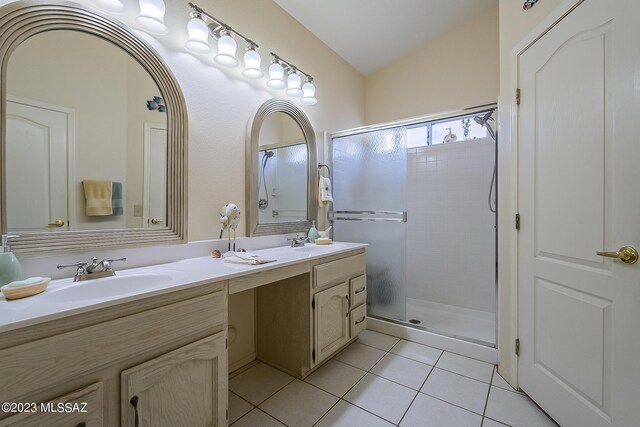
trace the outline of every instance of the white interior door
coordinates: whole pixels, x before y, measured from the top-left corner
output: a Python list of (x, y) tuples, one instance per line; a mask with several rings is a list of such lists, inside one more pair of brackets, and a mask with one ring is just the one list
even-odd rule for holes
[(640, 6), (631, 0), (585, 0), (522, 54), (519, 59), (519, 85), (521, 92), (519, 115), (519, 199), (521, 218), (519, 241), (519, 385), (563, 427), (640, 426), (640, 263), (630, 264), (596, 255), (596, 251), (613, 251), (625, 245), (640, 248), (640, 91), (637, 84), (640, 73), (640, 28), (635, 21), (640, 15)]
[(7, 101), (6, 154), (6, 183), (7, 229), (11, 232), (35, 232), (68, 230), (69, 224), (68, 212), (67, 153), (69, 112), (62, 108), (43, 105), (24, 100), (12, 99)]
[(163, 228), (167, 226), (166, 219), (167, 193), (167, 136), (166, 125), (162, 124), (145, 124), (145, 158), (144, 191), (143, 227), (154, 228)]

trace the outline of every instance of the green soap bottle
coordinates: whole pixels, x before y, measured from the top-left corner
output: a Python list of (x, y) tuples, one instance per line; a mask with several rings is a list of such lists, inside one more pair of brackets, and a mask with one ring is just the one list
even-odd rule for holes
[(0, 248), (0, 286), (3, 286), (14, 281), (20, 280), (22, 275), (22, 268), (20, 263), (9, 247), (8, 239), (19, 236), (14, 235), (2, 234), (2, 245)]
[(309, 230), (308, 235), (309, 241), (313, 243), (319, 236), (319, 234), (315, 224), (315, 219), (314, 221), (313, 219), (311, 228)]

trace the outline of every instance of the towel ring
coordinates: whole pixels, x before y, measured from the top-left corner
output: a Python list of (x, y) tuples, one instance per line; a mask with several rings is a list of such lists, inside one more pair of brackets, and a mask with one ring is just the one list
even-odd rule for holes
[(321, 170), (324, 166), (327, 169), (329, 177), (330, 175), (331, 177), (331, 171), (328, 165), (319, 163), (318, 166), (318, 175), (321, 176)]

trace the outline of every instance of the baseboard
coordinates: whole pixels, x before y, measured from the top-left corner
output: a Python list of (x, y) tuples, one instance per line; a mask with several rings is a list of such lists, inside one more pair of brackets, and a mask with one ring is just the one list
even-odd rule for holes
[(433, 333), (378, 319), (367, 317), (367, 329), (378, 332), (437, 348), (497, 365), (498, 355), (497, 349), (440, 335)]
[(235, 371), (256, 360), (256, 353), (254, 352), (238, 360), (233, 363), (230, 363), (228, 369), (231, 374)]

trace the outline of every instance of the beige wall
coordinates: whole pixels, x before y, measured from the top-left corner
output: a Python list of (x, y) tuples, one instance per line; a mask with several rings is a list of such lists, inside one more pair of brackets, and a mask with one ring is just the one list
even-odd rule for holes
[(561, 4), (567, 2), (562, 0), (543, 0), (527, 11), (523, 10), (521, 1), (499, 0), (500, 58), (499, 143), (499, 167), (498, 184), (500, 201), (499, 208), (499, 317), (499, 348), (500, 372), (515, 385), (517, 380), (514, 340), (517, 334), (516, 303), (516, 279), (513, 275), (514, 259), (511, 255), (515, 250), (513, 234), (514, 230), (513, 226), (514, 216), (517, 210), (515, 181), (512, 177), (516, 170), (515, 148), (511, 135), (512, 129), (511, 124), (512, 116), (515, 112), (513, 95), (516, 84), (512, 77), (514, 66), (513, 49)]
[(435, 40), (366, 78), (366, 123), (372, 124), (496, 102), (499, 89), (499, 55), (498, 8), (494, 8), (468, 21), (464, 24), (446, 33)]

